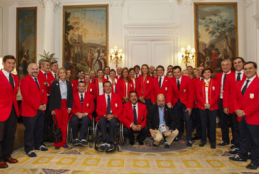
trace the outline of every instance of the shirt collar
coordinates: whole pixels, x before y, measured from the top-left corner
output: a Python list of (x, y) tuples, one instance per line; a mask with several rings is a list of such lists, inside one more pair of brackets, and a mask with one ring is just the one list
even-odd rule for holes
[(59, 79), (59, 83), (62, 84), (66, 84), (66, 79), (63, 83), (63, 81)]
[(160, 78), (164, 79), (165, 75), (162, 76), (157, 78), (160, 79)]
[(211, 83), (210, 82), (210, 77), (208, 80), (204, 79), (204, 82), (207, 84)]
[(39, 70), (44, 74), (45, 72), (46, 74), (48, 73), (43, 71), (43, 70)]
[(240, 70), (242, 71), (236, 71), (236, 73), (240, 73), (243, 74), (244, 72), (244, 70)]
[(230, 74), (231, 73), (231, 69), (229, 72), (225, 73), (223, 71), (223, 74)]
[(255, 74), (253, 77), (249, 79), (247, 77), (246, 80), (250, 80), (250, 82), (252, 82), (256, 76)]
[(182, 74), (179, 79), (175, 79), (181, 81), (182, 77)]
[(137, 103), (135, 104), (131, 103), (133, 108), (133, 106), (136, 106), (137, 108)]
[(9, 76), (10, 72), (6, 71), (7, 70), (2, 69), (2, 72), (7, 76)]

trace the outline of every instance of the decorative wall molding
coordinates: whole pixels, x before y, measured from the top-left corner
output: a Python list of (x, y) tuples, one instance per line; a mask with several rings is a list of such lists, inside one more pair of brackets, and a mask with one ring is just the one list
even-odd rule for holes
[(245, 6), (246, 8), (255, 2), (255, 0), (243, 0), (245, 4)]
[(258, 13), (252, 17), (258, 21), (259, 21), (259, 13)]
[(121, 0), (110, 0), (110, 6), (113, 7), (121, 8), (123, 6), (123, 2), (125, 1)]
[(60, 7), (61, 7), (61, 3), (60, 0), (39, 0), (39, 2), (42, 6), (42, 7), (46, 9), (49, 8), (53, 9), (54, 10)]

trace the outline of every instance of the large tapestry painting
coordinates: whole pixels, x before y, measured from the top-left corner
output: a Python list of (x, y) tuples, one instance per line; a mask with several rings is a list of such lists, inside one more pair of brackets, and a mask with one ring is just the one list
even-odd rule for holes
[(64, 18), (63, 25), (64, 23), (63, 36), (63, 63), (65, 68), (72, 70), (72, 78), (76, 78), (76, 72), (79, 70), (83, 70), (86, 72), (93, 70), (97, 71), (97, 70), (105, 67), (108, 63), (107, 59), (108, 43), (108, 5), (95, 5), (93, 6), (64, 6)]
[(196, 66), (201, 65), (207, 67), (212, 68), (215, 73), (217, 73), (221, 71), (220, 65), (222, 60), (228, 58), (232, 59), (238, 56), (238, 49), (237, 26), (237, 3), (195, 3), (195, 35), (196, 57)]
[(17, 8), (17, 35), (16, 48), (17, 72), (19, 76), (19, 78), (25, 77), (28, 73), (27, 71), (27, 67), (29, 63), (36, 62), (36, 48), (37, 24), (37, 7), (30, 7), (26, 8)]

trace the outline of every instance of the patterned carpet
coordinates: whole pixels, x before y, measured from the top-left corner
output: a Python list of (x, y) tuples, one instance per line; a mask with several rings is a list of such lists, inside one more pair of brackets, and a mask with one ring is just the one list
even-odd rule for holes
[[(38, 157), (29, 159), (22, 148), (15, 151), (13, 156), (19, 160), (19, 164), (10, 164), (8, 169), (0, 170), (0, 173), (21, 174), (25, 173), (29, 174), (33, 173), (42, 174), (86, 174), (90, 173), (97, 174), (136, 174), (145, 173), (149, 174), (153, 173), (158, 174), (166, 173), (205, 174), (239, 174), (237, 173), (246, 174), (259, 174), (259, 169), (255, 171), (246, 169), (245, 166), (251, 161), (245, 162), (233, 162), (228, 160), (229, 154), (226, 152), (229, 151), (229, 147), (218, 147), (214, 150), (210, 149), (209, 144), (201, 148), (198, 146), (200, 142), (199, 140), (190, 148), (185, 148), (178, 150), (174, 150), (174, 147), (172, 147), (172, 151), (163, 152), (159, 152), (154, 149), (154, 152), (139, 152), (139, 147), (135, 145), (136, 151), (131, 150), (123, 150), (128, 148), (124, 146), (122, 152), (116, 152), (112, 154), (101, 153), (96, 151), (92, 148), (76, 147), (74, 148), (71, 144), (71, 149), (65, 149), (55, 150), (54, 147), (49, 144), (49, 152), (44, 152), (36, 151)], [(183, 140), (174, 144), (175, 147), (185, 143)], [(217, 135), (218, 139), (220, 143), (220, 135), (219, 131)]]

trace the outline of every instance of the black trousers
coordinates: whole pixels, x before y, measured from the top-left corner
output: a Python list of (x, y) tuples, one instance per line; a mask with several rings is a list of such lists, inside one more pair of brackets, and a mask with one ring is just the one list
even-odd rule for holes
[(24, 148), (26, 153), (30, 152), (33, 148), (39, 148), (42, 144), (43, 137), (44, 121), (44, 115), (42, 111), (38, 110), (36, 116), (32, 117), (23, 117), (24, 127), (25, 125), (24, 138)]
[(202, 131), (201, 120), (199, 112), (199, 110), (200, 109), (196, 108), (192, 110), (192, 113), (194, 116), (195, 125), (196, 131), (195, 137), (201, 137), (202, 135)]
[[(188, 112), (189, 111), (185, 111), (186, 109), (186, 107), (179, 99), (173, 108), (173, 111), (177, 119), (177, 129), (180, 130), (181, 130), (181, 119), (183, 119), (186, 124), (186, 137), (187, 141), (191, 141), (192, 139), (192, 121), (190, 116)], [(183, 135), (183, 132), (182, 133)]]
[[(208, 109), (205, 110), (199, 109), (200, 116), (201, 122), (202, 134), (201, 139), (201, 143), (206, 143), (207, 141), (207, 129), (210, 129), (208, 130), (209, 138), (211, 146), (215, 146), (216, 144), (216, 122), (217, 110), (212, 110), (212, 111)], [(208, 125), (209, 123), (209, 127)]]
[(142, 131), (133, 131), (132, 128), (128, 129), (128, 128), (124, 126), (123, 131), (124, 136), (128, 138), (130, 138), (128, 139), (132, 142), (134, 142), (134, 133), (138, 133), (139, 135), (137, 137), (138, 142), (143, 142), (146, 138), (148, 136), (149, 132), (146, 127), (141, 130)]
[(12, 154), (15, 138), (15, 134), (17, 126), (17, 115), (13, 104), (12, 109), (9, 118), (5, 121), (0, 122), (0, 162), (5, 161), (9, 158), (11, 157), (11, 152)]
[[(102, 133), (103, 142), (107, 142), (113, 144), (114, 142), (114, 137), (116, 126), (119, 121), (117, 117), (112, 118), (109, 122), (106, 118), (102, 117), (99, 119), (99, 123), (100, 129)], [(106, 136), (107, 130), (107, 123), (109, 123), (109, 136), (107, 139), (107, 134)]]
[(77, 139), (78, 137), (78, 133), (79, 123), (81, 119), (81, 126), (80, 135), (79, 139), (86, 139), (88, 128), (89, 125), (91, 121), (89, 117), (87, 116), (80, 119), (76, 116), (72, 116), (71, 121), (72, 131), (73, 135), (73, 139)]
[(48, 131), (47, 131), (49, 127), (52, 127), (53, 125), (53, 121), (50, 109), (50, 96), (48, 96), (48, 102), (46, 106), (47, 106), (45, 113), (44, 119), (44, 123), (43, 136), (43, 142), (49, 141), (47, 138)]
[(239, 148), (239, 142), (240, 138), (238, 125), (237, 116), (234, 114), (230, 114), (230, 117), (231, 121), (230, 119), (231, 125), (231, 127), (233, 139), (231, 143), (232, 144), (236, 145), (234, 146), (238, 148)]
[(220, 125), (222, 132), (222, 139), (224, 142), (229, 143), (229, 117), (228, 115), (224, 113), (223, 108), (223, 99), (220, 99), (219, 106), (219, 115)]
[[(240, 139), (239, 144), (240, 142), (239, 154), (242, 159), (247, 159), (248, 157), (248, 152), (251, 144), (251, 163), (257, 166), (259, 166), (259, 125), (251, 125), (246, 122), (245, 117), (243, 117), (241, 121), (238, 125), (239, 127), (240, 135)], [(252, 145), (251, 143), (252, 141)]]

